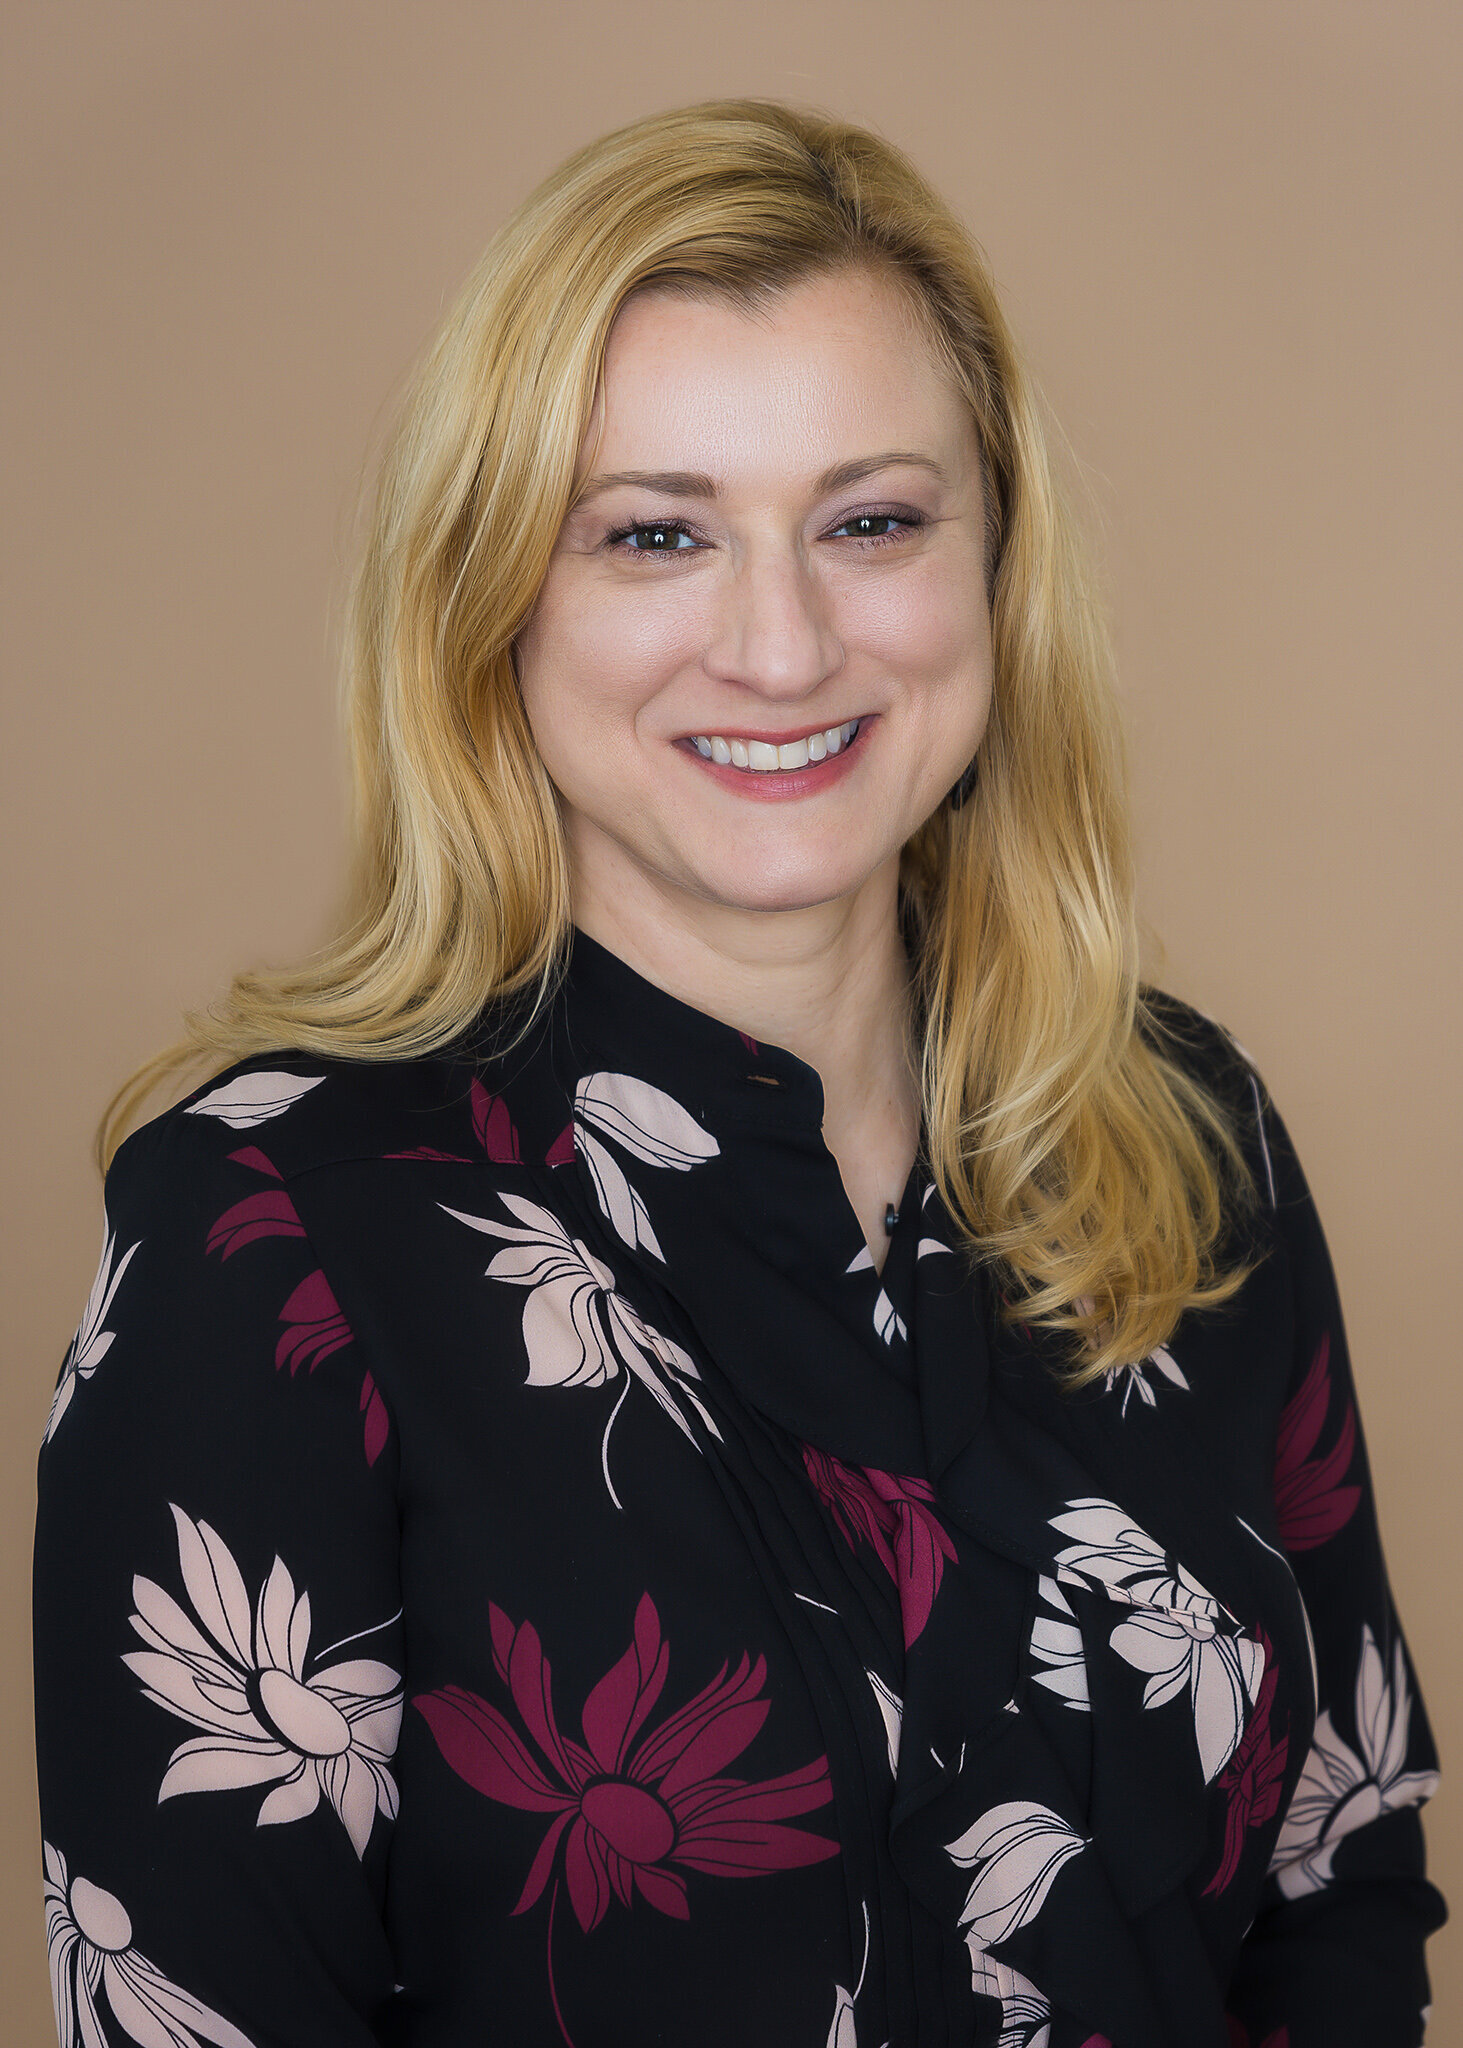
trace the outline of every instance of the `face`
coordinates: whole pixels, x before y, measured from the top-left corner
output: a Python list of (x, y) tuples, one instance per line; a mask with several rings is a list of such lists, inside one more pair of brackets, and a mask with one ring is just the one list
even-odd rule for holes
[(539, 598), (516, 644), (524, 703), (538, 749), (562, 799), (577, 912), (652, 900), (694, 918), (807, 910), (882, 892), (892, 904), (900, 848), (943, 799), (975, 751), (988, 717), (992, 668), (979, 453), (971, 414), (892, 284), (860, 271), (806, 280), (754, 316), (719, 301), (650, 294), (627, 302), (608, 337), (601, 402), (580, 458), (585, 488), (563, 525)]

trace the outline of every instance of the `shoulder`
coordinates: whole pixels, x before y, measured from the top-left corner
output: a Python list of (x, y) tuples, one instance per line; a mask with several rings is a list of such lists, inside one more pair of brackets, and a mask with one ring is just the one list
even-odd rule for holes
[(1252, 1113), (1256, 1091), (1264, 1100), (1264, 1084), (1250, 1055), (1228, 1027), (1167, 990), (1145, 983), (1139, 989), (1137, 1029), (1150, 1046), (1170, 1063), (1184, 1070), (1227, 1106), (1245, 1100)]
[(456, 1043), (437, 1053), (390, 1060), (324, 1058), (289, 1049), (256, 1054), (217, 1073), (128, 1136), (115, 1153), (106, 1177), (107, 1198), (147, 1190), (187, 1200), (188, 1192), (229, 1180), (229, 1169), (242, 1165), (286, 1182), (319, 1168), (359, 1159), (484, 1157), (482, 1137), (501, 1078), (495, 1061), (472, 1057)]

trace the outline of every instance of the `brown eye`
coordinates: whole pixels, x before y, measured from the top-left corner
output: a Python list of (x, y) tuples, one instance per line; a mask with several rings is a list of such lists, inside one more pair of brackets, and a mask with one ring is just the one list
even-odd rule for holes
[(685, 527), (673, 523), (651, 522), (624, 527), (607, 536), (609, 545), (623, 548), (625, 552), (636, 554), (666, 554), (689, 551), (696, 544)]

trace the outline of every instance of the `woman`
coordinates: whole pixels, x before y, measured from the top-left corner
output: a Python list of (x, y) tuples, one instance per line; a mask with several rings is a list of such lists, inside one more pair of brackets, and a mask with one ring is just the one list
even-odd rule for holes
[[(49, 1941), (62, 2042), (255, 2044), (986, 2043), (1132, 2048), (1415, 2044), (1424, 2025), (1423, 1937), (1442, 1920), (1417, 1824), (1436, 1760), (1386, 1583), (1332, 1271), (1300, 1167), (1258, 1076), (1222, 1031), (1138, 981), (1129, 861), (1103, 645), (1018, 358), (972, 245), (904, 158), (870, 134), (771, 104), (731, 101), (646, 120), (586, 148), (531, 197), (497, 238), (426, 362), (388, 464), (356, 601), (350, 685), (360, 858), (344, 936), (303, 970), (248, 978), (112, 1105), (103, 1264), (60, 1379), (42, 1456), (36, 1587), (39, 1733)], [(116, 1148), (148, 1088), (204, 1053), (208, 1078)]]

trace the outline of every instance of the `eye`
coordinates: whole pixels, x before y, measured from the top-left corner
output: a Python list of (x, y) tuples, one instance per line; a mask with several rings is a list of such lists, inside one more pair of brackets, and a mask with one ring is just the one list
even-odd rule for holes
[(687, 528), (677, 522), (662, 522), (635, 523), (615, 530), (606, 535), (606, 546), (630, 554), (668, 555), (674, 553), (691, 551), (698, 544)]
[(905, 510), (869, 511), (849, 516), (832, 531), (835, 536), (845, 534), (866, 546), (896, 544), (908, 534), (922, 528), (926, 522), (920, 514)]

